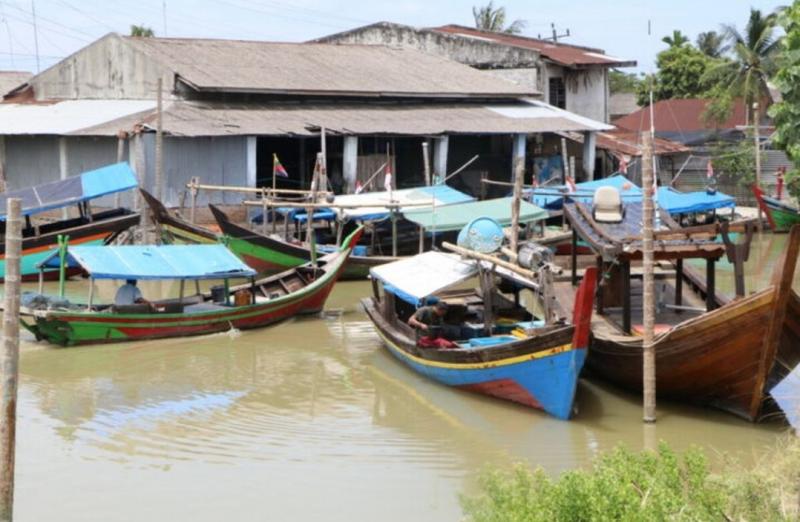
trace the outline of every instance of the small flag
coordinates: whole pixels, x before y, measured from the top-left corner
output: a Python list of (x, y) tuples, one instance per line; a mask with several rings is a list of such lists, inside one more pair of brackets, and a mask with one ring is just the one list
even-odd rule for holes
[(363, 190), (363, 186), (360, 181), (361, 180), (357, 180), (355, 186), (355, 194), (360, 194)]
[(714, 177), (714, 172), (712, 162), (709, 158), (707, 165), (707, 177), (710, 178)]
[(287, 178), (289, 177), (288, 173), (282, 165), (279, 160), (277, 154), (273, 153), (273, 176), (278, 176)]
[(628, 161), (627, 156), (622, 155), (624, 156), (621, 156), (618, 169), (620, 173), (625, 174), (627, 174), (628, 165)]
[(568, 176), (566, 178), (566, 183), (568, 187), (570, 192), (573, 193), (577, 191), (577, 187), (572, 177)]
[(387, 192), (391, 192), (392, 190), (392, 174), (391, 169), (387, 163), (387, 166), (385, 170), (384, 187)]

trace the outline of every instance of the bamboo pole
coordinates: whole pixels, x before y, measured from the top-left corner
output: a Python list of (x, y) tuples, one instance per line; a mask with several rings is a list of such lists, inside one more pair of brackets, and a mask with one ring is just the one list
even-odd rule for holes
[(532, 280), (537, 279), (536, 273), (491, 255), (481, 253), (466, 249), (445, 241), (442, 243), (442, 247), (465, 257), (488, 262), (496, 265), (528, 279)]
[(510, 249), (515, 255), (518, 249), (519, 227), (519, 221), (522, 192), (522, 186), (524, 179), (524, 157), (515, 157), (514, 174), (515, 172), (513, 198), (511, 208), (511, 226)]
[(196, 209), (198, 192), (199, 180), (197, 177), (192, 177), (190, 183), (186, 185), (189, 187), (190, 193), (191, 204), (190, 213), (190, 222), (195, 225), (196, 215)]
[[(756, 186), (760, 188), (761, 172), (760, 143), (760, 130), (759, 126), (760, 120), (760, 107), (757, 101), (753, 103), (754, 117), (754, 140), (755, 154)], [(763, 218), (761, 206), (758, 204), (758, 225), (760, 231), (763, 224)]]
[(11, 522), (13, 514), (17, 397), (19, 352), (20, 261), (21, 245), (21, 201), (17, 198), (12, 198), (7, 201), (7, 214), (5, 244), (5, 279), (4, 290), (2, 362), (2, 380), (0, 394), (0, 410), (3, 416), (0, 426), (0, 521)]
[[(435, 202), (435, 200), (408, 202), (393, 202), (361, 204), (356, 203), (344, 204), (328, 203), (286, 202), (270, 200), (268, 203), (288, 208), (313, 208), (317, 209), (324, 208), (349, 209), (368, 208), (377, 208), (396, 209), (416, 207), (431, 207)], [(263, 203), (260, 201), (252, 201), (248, 200), (241, 203), (247, 206), (255, 206), (260, 207)]]
[[(319, 184), (322, 177), (322, 172), (324, 157), (324, 153), (320, 152), (317, 156), (317, 160), (314, 171), (311, 184), (311, 196), (310, 203), (307, 208), (306, 215), (306, 243), (308, 244), (311, 254), (311, 258), (313, 266), (317, 267), (316, 246), (313, 235), (313, 220), (316, 198), (316, 189)], [(323, 144), (324, 142), (324, 128), (323, 130)]]
[(654, 262), (653, 247), (653, 226), (654, 216), (653, 193), (654, 189), (653, 178), (653, 161), (652, 136), (648, 133), (643, 133), (642, 187), (643, 193), (643, 323), (644, 327), (643, 346), (643, 378), (644, 422), (651, 423), (656, 422), (656, 380), (655, 353), (653, 345), (655, 317), (655, 285), (653, 269)]

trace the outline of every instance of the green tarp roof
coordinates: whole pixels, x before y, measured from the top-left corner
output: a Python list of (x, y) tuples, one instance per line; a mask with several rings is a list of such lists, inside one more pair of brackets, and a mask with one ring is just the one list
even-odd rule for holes
[[(434, 209), (428, 208), (417, 210), (410, 210), (403, 213), (404, 217), (428, 230), (434, 229), (438, 232), (456, 231), (462, 228), (475, 218), (482, 217), (489, 217), (495, 220), (503, 226), (511, 225), (511, 205), (513, 197), (503, 198), (442, 206)], [(520, 223), (527, 223), (547, 218), (549, 213), (539, 207), (522, 200), (520, 210)]]

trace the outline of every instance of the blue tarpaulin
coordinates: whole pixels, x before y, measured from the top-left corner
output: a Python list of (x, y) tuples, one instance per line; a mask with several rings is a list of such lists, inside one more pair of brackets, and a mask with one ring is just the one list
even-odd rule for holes
[[(68, 246), (66, 262), (67, 267), (81, 268), (96, 279), (125, 279), (148, 280), (183, 279), (216, 279), (250, 277), (257, 274), (223, 245), (164, 245), (160, 246)], [(49, 268), (59, 268), (59, 250), (57, 249), (39, 265)]]
[(731, 196), (718, 192), (714, 194), (709, 194), (705, 191), (689, 192), (681, 192), (669, 187), (659, 187), (658, 192), (658, 202), (659, 206), (671, 214), (678, 214), (704, 212), (724, 208), (734, 208), (736, 205), (735, 199)]
[(550, 210), (557, 210), (562, 209), (563, 195), (568, 195), (571, 200), (591, 205), (596, 188), (611, 186), (617, 188), (620, 192), (624, 202), (634, 199), (640, 201), (643, 193), (640, 188), (628, 180), (625, 176), (619, 174), (610, 177), (588, 182), (576, 183), (576, 192), (570, 192), (569, 188), (563, 185), (555, 186), (549, 186), (526, 190), (525, 194), (529, 199), (532, 195), (532, 203), (542, 208)]
[[(619, 190), (624, 203), (631, 201), (641, 202), (642, 192), (641, 188), (629, 181), (625, 176), (618, 174), (607, 178), (576, 184), (576, 192), (570, 192), (566, 186), (543, 187), (526, 190), (526, 196), (531, 197), (534, 204), (549, 210), (556, 210), (561, 209), (563, 201), (563, 194), (568, 196), (571, 200), (586, 204), (592, 204), (595, 190), (600, 187), (611, 186)], [(671, 214), (705, 212), (722, 208), (734, 208), (736, 204), (734, 198), (720, 192), (709, 194), (705, 191), (689, 192), (681, 192), (670, 187), (658, 187), (658, 206)]]
[(136, 188), (138, 184), (135, 174), (127, 163), (122, 162), (90, 171), (65, 179), (28, 188), (11, 191), (0, 195), (0, 220), (5, 220), (6, 208), (6, 203), (9, 198), (20, 198), (22, 205), (22, 215), (28, 215), (73, 205), (103, 196)]

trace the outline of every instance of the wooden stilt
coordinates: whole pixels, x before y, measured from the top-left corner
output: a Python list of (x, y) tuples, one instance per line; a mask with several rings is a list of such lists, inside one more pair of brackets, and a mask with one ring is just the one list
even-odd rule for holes
[(573, 227), (572, 231), (571, 254), (571, 281), (573, 286), (577, 286), (578, 282), (577, 271), (577, 254), (578, 236), (577, 232)]
[(17, 198), (12, 198), (7, 201), (7, 213), (5, 243), (5, 269), (2, 354), (0, 370), (2, 379), (0, 383), (0, 410), (2, 417), (0, 424), (0, 520), (11, 522), (13, 517), (17, 399), (19, 352), (19, 324), (21, 233), (21, 201)]
[(710, 258), (706, 260), (706, 275), (707, 285), (706, 305), (707, 311), (715, 310), (716, 306), (715, 275), (715, 264), (716, 260)]
[[(675, 286), (675, 297), (674, 304), (678, 307), (682, 306), (683, 272), (683, 259), (678, 259), (675, 264), (676, 275)], [(676, 308), (675, 310), (676, 314), (681, 312), (681, 308)]]
[(621, 265), (622, 272), (621, 277), (623, 304), (623, 329), (626, 334), (631, 334), (631, 317), (632, 313), (631, 306), (631, 298), (630, 261), (626, 259)]
[(522, 186), (524, 178), (524, 157), (516, 157), (514, 168), (514, 186), (513, 197), (511, 205), (511, 228), (510, 249), (516, 254), (518, 250), (519, 230), (519, 218), (522, 194)]
[(654, 244), (654, 205), (653, 201), (654, 193), (654, 179), (653, 146), (651, 133), (643, 133), (642, 175), (643, 205), (643, 318), (644, 333), (643, 342), (643, 422), (651, 423), (656, 421), (656, 377), (654, 341), (655, 313)]

